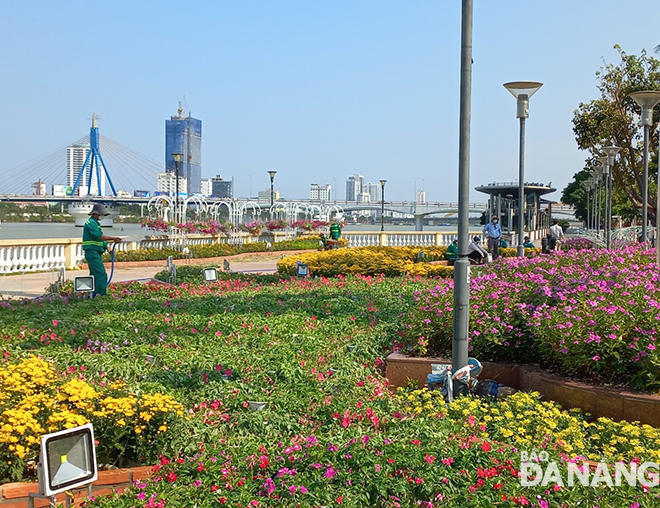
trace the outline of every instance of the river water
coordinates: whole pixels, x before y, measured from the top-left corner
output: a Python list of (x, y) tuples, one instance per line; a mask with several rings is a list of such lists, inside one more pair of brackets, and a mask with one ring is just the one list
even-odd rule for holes
[[(3, 222), (0, 228), (0, 240), (25, 239), (35, 239), (68, 238), (79, 239), (82, 235), (82, 227), (77, 227), (72, 223), (11, 223)], [(125, 237), (138, 235), (143, 232), (139, 224), (122, 224), (118, 223), (112, 228), (104, 228), (104, 232), (109, 235)], [(358, 224), (345, 225), (344, 231), (361, 231), (368, 232), (380, 230), (380, 225)], [(389, 225), (385, 224), (385, 232), (414, 232), (414, 225)], [(451, 225), (449, 226), (424, 226), (424, 232), (447, 231), (457, 231), (457, 226)], [(470, 231), (476, 233), (481, 232), (481, 226), (475, 225), (470, 225)]]

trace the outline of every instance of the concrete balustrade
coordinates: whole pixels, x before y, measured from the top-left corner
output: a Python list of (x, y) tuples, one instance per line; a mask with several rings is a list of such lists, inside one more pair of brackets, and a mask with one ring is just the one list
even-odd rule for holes
[[(56, 270), (61, 268), (72, 269), (82, 264), (84, 257), (81, 239), (45, 239), (27, 240), (0, 240), (0, 274), (21, 273)], [(150, 249), (176, 248), (183, 245), (190, 246), (198, 246), (225, 243), (233, 245), (242, 245), (255, 242), (265, 242), (276, 243), (308, 235), (308, 233), (299, 233), (293, 230), (283, 230), (271, 232), (263, 232), (257, 237), (245, 232), (212, 235), (198, 234), (167, 236), (147, 236), (139, 241), (130, 241), (117, 244), (116, 251), (125, 252), (135, 250)], [(407, 231), (385, 232), (376, 231), (372, 232), (344, 231), (341, 237), (347, 240), (349, 247), (388, 246), (434, 246), (449, 245), (457, 235), (455, 231), (441, 232), (415, 232)], [(544, 236), (545, 230), (528, 232), (533, 241)]]

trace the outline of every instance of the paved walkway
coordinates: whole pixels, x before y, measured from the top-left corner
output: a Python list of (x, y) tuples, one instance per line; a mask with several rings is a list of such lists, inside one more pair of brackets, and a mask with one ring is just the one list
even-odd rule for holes
[[(45, 272), (41, 273), (9, 274), (0, 276), (0, 299), (16, 298), (20, 299), (37, 297), (43, 294), (46, 287), (57, 281), (58, 272)], [(273, 254), (269, 255), (244, 255), (239, 258), (226, 257), (233, 272), (255, 273), (274, 273), (276, 269), (276, 263), (281, 258), (281, 254)], [(120, 282), (153, 278), (155, 274), (166, 269), (164, 260), (156, 262), (132, 263), (117, 263), (111, 282)], [(221, 269), (223, 268), (222, 258), (219, 263), (217, 258), (206, 260), (202, 259), (184, 260), (176, 260), (175, 264), (179, 266), (205, 264), (213, 264)], [(67, 270), (65, 274), (67, 279), (72, 279), (79, 275), (87, 275), (88, 270)], [(109, 277), (110, 273), (110, 263), (105, 263)]]

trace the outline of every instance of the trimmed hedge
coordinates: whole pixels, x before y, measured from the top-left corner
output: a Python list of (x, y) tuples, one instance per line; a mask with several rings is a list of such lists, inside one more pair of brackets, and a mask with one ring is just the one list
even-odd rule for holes
[[(299, 250), (311, 250), (318, 249), (319, 243), (319, 238), (310, 239), (287, 241), (272, 243), (269, 250), (265, 242), (258, 242), (246, 244), (239, 246), (221, 243), (193, 246), (189, 247), (190, 255), (194, 258), (205, 258), (229, 256), (243, 253), (276, 251)], [(179, 249), (164, 248), (162, 249), (145, 249), (130, 251), (120, 251), (115, 253), (115, 261), (119, 262), (132, 261), (145, 261), (166, 260), (170, 255), (174, 259), (183, 259), (189, 257), (184, 255)], [(104, 261), (110, 261), (110, 254), (104, 253)]]

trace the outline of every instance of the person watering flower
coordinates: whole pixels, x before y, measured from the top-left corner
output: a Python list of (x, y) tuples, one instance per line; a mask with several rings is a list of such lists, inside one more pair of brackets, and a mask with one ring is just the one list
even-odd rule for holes
[(95, 288), (93, 295), (106, 295), (107, 277), (107, 273), (102, 260), (102, 255), (107, 249), (109, 252), (108, 241), (118, 243), (122, 242), (122, 238), (104, 235), (100, 223), (100, 217), (110, 215), (104, 205), (96, 203), (89, 213), (90, 217), (86, 222), (83, 229), (82, 241), (82, 248), (92, 276), (94, 276)]
[(330, 234), (330, 238), (335, 241), (339, 240), (342, 231), (341, 227), (337, 218), (335, 218), (333, 223), (330, 226), (329, 232)]

